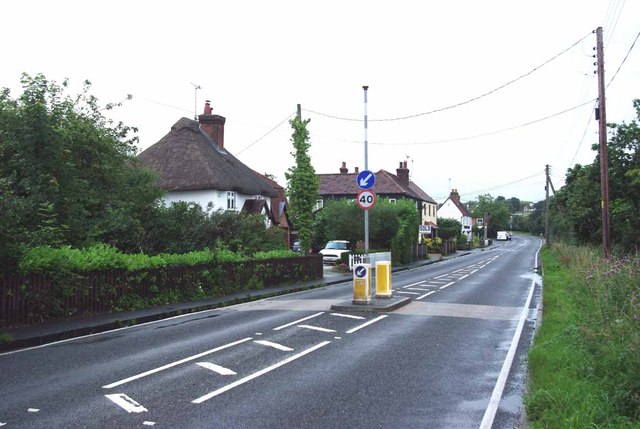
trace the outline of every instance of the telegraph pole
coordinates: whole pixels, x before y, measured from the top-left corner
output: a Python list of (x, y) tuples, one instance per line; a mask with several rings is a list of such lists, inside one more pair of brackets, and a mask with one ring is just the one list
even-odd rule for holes
[(608, 157), (606, 117), (606, 110), (604, 76), (604, 60), (602, 27), (598, 27), (596, 31), (597, 41), (596, 51), (597, 55), (598, 97), (599, 140), (600, 172), (601, 190), (602, 236), (604, 257), (608, 259), (611, 255), (610, 230), (609, 203)]
[(550, 235), (549, 231), (550, 227), (549, 201), (549, 186), (550, 182), (549, 169), (548, 163), (545, 167), (546, 180), (545, 187), (546, 194), (545, 201), (545, 243), (548, 248), (550, 244)]

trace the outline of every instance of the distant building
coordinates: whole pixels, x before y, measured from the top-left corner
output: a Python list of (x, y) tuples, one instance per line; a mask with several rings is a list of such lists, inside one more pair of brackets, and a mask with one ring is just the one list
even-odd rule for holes
[[(402, 198), (414, 201), (423, 226), (419, 229), (425, 233), (434, 233), (437, 228), (437, 204), (432, 198), (410, 179), (406, 161), (401, 161), (395, 175), (382, 169), (375, 173), (375, 185), (373, 189), (377, 197), (385, 197), (392, 201)], [(354, 172), (349, 173), (346, 163), (344, 161), (337, 174), (318, 174), (319, 182), (319, 194), (321, 199), (318, 203), (317, 208), (321, 208), (325, 202), (331, 199), (355, 199), (361, 189), (357, 185), (356, 179), (359, 173), (359, 168), (355, 168)]]
[(446, 218), (453, 219), (461, 223), (461, 232), (467, 237), (467, 241), (472, 240), (472, 219), (469, 210), (460, 201), (460, 196), (457, 189), (452, 189), (449, 196), (442, 205), (438, 208), (437, 215), (440, 219)]

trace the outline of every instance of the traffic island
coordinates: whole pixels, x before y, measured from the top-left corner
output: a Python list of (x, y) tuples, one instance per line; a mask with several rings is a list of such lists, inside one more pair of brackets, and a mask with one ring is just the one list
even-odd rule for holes
[(367, 304), (355, 303), (352, 301), (347, 301), (343, 303), (334, 304), (331, 306), (331, 310), (338, 311), (348, 311), (352, 312), (356, 311), (363, 312), (390, 312), (410, 303), (412, 299), (405, 297), (392, 296), (387, 298), (379, 298), (373, 297)]

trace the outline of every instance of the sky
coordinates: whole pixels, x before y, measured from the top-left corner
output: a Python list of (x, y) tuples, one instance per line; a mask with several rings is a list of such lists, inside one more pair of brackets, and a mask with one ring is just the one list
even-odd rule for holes
[(636, 120), (632, 102), (640, 96), (640, 40), (640, 2), (635, 0), (441, 1), (315, 0), (255, 0), (170, 2), (162, 0), (152, 2), (114, 0), (103, 2), (34, 0), (29, 2), (7, 1), (0, 3), (2, 54), (0, 87), (10, 88), (14, 99), (21, 95), (20, 74), (40, 74), (59, 83), (69, 78), (71, 96), (77, 94), (86, 79), (101, 105), (132, 98), (106, 116), (138, 129), (140, 152), (160, 140), (180, 118), (203, 113), (205, 100), (210, 100), (214, 113), (226, 117), (224, 147), (253, 170), (273, 175), (281, 185), (286, 186), (285, 173), (294, 163), (290, 121), (300, 104), (303, 119), (309, 119), (311, 161), (316, 173), (338, 173), (343, 161), (350, 170), (395, 171), (406, 160), (412, 181), (438, 202), (443, 203), (454, 188), (465, 202), (486, 194), (535, 202), (545, 199), (545, 165), (550, 165), (553, 188), (561, 189), (567, 169), (577, 163), (590, 164), (596, 157), (590, 146), (598, 142), (598, 125), (593, 115), (599, 88), (595, 64), (596, 28), (603, 27), (607, 122), (620, 123)]

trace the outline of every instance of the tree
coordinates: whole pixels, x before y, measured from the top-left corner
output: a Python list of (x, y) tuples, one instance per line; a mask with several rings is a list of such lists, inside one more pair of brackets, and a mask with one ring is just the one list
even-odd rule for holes
[(8, 240), (26, 245), (55, 245), (61, 243), (80, 246), (97, 242), (107, 242), (128, 251), (139, 248), (142, 226), (161, 194), (160, 190), (154, 186), (155, 176), (140, 166), (135, 157), (137, 137), (129, 137), (138, 130), (119, 123), (115, 124), (106, 119), (101, 112), (118, 106), (112, 103), (101, 109), (97, 99), (89, 94), (91, 84), (86, 80), (80, 94), (72, 97), (65, 94), (68, 84), (66, 80), (60, 85), (47, 80), (43, 75), (31, 76), (22, 74), (23, 94), (14, 100), (6, 88), (0, 92), (0, 178), (3, 182), (3, 204), (8, 204), (15, 212), (1, 222), (8, 223), (20, 211), (20, 220)]
[(288, 182), (287, 186), (290, 214), (294, 228), (298, 231), (298, 235), (302, 249), (312, 248), (313, 210), (319, 197), (319, 180), (312, 165), (308, 153), (310, 146), (307, 125), (311, 120), (297, 117), (289, 121), (293, 130), (291, 140), (295, 151), (291, 153), (295, 160), (295, 164), (289, 168), (285, 175)]
[(457, 240), (462, 230), (462, 224), (458, 221), (454, 219), (448, 218), (439, 218), (438, 221), (438, 236), (445, 240)]
[(495, 199), (489, 194), (485, 194), (478, 197), (478, 202), (473, 211), (473, 218), (483, 218), (486, 214), (488, 217), (488, 237), (495, 237), (498, 230), (507, 230), (509, 225), (509, 218), (510, 214), (505, 198)]

